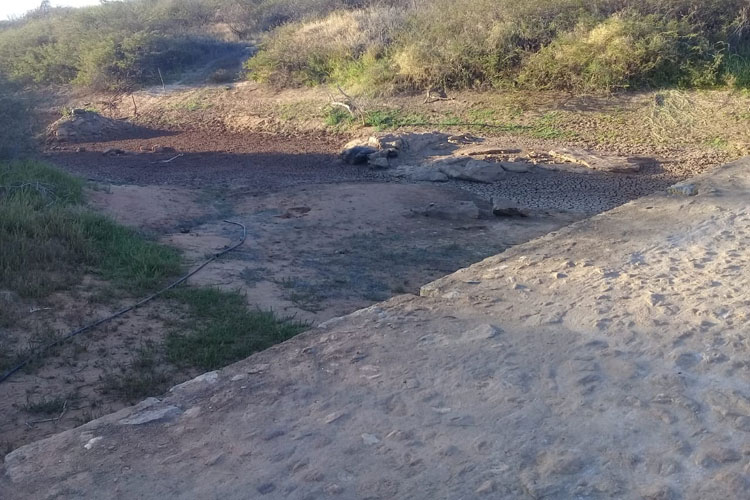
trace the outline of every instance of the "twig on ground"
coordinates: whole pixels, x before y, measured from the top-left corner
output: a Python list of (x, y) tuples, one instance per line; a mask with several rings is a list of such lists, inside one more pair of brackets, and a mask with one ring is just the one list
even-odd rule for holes
[(62, 419), (65, 414), (67, 410), (68, 400), (65, 400), (64, 405), (63, 403), (63, 408), (59, 416), (46, 419), (39, 420), (33, 421), (27, 421), (26, 424), (29, 428), (36, 424), (51, 422), (57, 422)]
[(163, 163), (169, 163), (176, 159), (181, 157), (185, 155), (182, 153), (179, 154), (166, 160), (160, 160), (151, 162), (152, 164)]
[(206, 260), (196, 268), (167, 286), (157, 291), (137, 302), (119, 311), (81, 327), (39, 348), (23, 361), (0, 375), (0, 383), (7, 381), (11, 376), (18, 372), (50, 349), (72, 338), (96, 327), (119, 317), (149, 302), (186, 281), (211, 263), (244, 244), (247, 238), (247, 231), (246, 226), (241, 223), (228, 220), (224, 220), (225, 223), (232, 224), (241, 227), (243, 231), (240, 241), (233, 245), (215, 254)]
[(427, 90), (426, 97), (423, 103), (427, 104), (439, 101), (451, 101), (456, 99), (454, 97), (450, 97), (446, 94), (444, 90), (431, 88)]
[(162, 163), (169, 163), (174, 160), (183, 156), (185, 155), (182, 153), (179, 154), (166, 160), (163, 160), (159, 162)]

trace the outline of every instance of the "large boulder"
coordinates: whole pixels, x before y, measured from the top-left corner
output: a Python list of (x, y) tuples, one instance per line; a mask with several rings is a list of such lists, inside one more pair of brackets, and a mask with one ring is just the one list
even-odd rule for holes
[(81, 109), (73, 109), (72, 111), (49, 126), (47, 131), (49, 139), (62, 142), (89, 142), (98, 140), (122, 138), (131, 135), (136, 131), (137, 127), (125, 121), (107, 118), (93, 111)]

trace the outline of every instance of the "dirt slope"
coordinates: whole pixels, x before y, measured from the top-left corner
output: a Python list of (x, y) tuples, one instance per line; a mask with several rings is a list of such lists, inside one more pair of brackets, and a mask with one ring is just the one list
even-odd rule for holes
[(0, 488), (2, 498), (475, 498), (661, 498), (710, 499), (742, 498), (750, 484), (750, 418), (748, 318), (750, 215), (746, 202), (750, 189), (750, 160), (743, 160), (696, 181), (697, 196), (656, 194), (517, 247), (424, 287), (421, 296), (402, 296), (339, 319), (225, 369), (180, 385), (166, 395), (17, 450), (6, 457)]

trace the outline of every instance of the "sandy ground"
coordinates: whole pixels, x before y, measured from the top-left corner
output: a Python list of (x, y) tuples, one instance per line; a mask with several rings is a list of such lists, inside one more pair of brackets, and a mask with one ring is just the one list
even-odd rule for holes
[(420, 296), (405, 295), (325, 323), (318, 328), (218, 372), (209, 373), (171, 390), (168, 394), (15, 451), (6, 457), (0, 488), (3, 498), (384, 498), (588, 498), (707, 499), (744, 498), (750, 485), (750, 407), (747, 327), (748, 264), (744, 249), (750, 239), (748, 161), (741, 161), (695, 182), (697, 196), (656, 194), (518, 246), (422, 288)]
[[(686, 175), (673, 162), (651, 157), (638, 174), (609, 174), (561, 165), (559, 171), (533, 167), (529, 173), (511, 174), (491, 185), (456, 180), (445, 183), (410, 183), (382, 171), (344, 164), (337, 155), (346, 138), (319, 132), (277, 134), (228, 133), (209, 128), (169, 131), (126, 128), (127, 137), (95, 142), (62, 143), (47, 151), (48, 160), (90, 181), (89, 201), (93, 207), (182, 251), (192, 266), (236, 241), (242, 233), (223, 219), (244, 223), (249, 235), (244, 246), (201, 272), (190, 283), (243, 291), (250, 307), (259, 307), (315, 325), (401, 293), (417, 293), (421, 285), (486, 257), (632, 199), (663, 189)], [(0, 409), (0, 445), (4, 452), (124, 407), (128, 402), (107, 390), (104, 381), (131, 365), (141, 347), (160, 343), (171, 329), (175, 313), (169, 304), (157, 303), (107, 328), (86, 335), (57, 352), (53, 359), (13, 378)], [(80, 287), (39, 304), (19, 304), (29, 319), (9, 337), (15, 347), (43, 342), (47, 331), (66, 332), (136, 299), (132, 297), (112, 296), (106, 285), (86, 279)], [(398, 158), (399, 162), (416, 162), (457, 153), (458, 146), (448, 141), (448, 134), (432, 133), (409, 137), (410, 150)], [(530, 214), (528, 218), (496, 218), (489, 213), (491, 197), (510, 198)], [(36, 404), (62, 398), (67, 403), (62, 413), (39, 415), (29, 410)], [(441, 216), (421, 216), (432, 203), (446, 208)], [(171, 369), (174, 384), (197, 374)], [(476, 216), (455, 210), (464, 202), (476, 207)], [(112, 148), (123, 150), (123, 155), (102, 155)], [(517, 144), (506, 138), (503, 143), (512, 150)], [(550, 147), (525, 141), (523, 147)]]

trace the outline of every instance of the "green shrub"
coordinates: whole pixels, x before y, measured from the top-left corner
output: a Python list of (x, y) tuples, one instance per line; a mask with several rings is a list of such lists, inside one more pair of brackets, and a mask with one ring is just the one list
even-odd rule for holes
[(581, 24), (572, 31), (559, 36), (550, 44), (528, 58), (523, 65), (518, 80), (521, 85), (540, 89), (563, 89), (581, 91), (611, 90), (646, 86), (655, 87), (678, 84), (703, 86), (717, 83), (721, 52), (714, 51), (709, 42), (700, 34), (692, 34), (686, 23), (674, 21), (664, 23), (653, 15), (644, 17), (615, 15), (592, 27)]
[(732, 78), (734, 83), (743, 82), (740, 60), (732, 57), (750, 46), (750, 7), (742, 0), (601, 0), (593, 3), (576, 0), (432, 0), (329, 14), (323, 18), (296, 22), (279, 27), (267, 38), (258, 54), (248, 62), (251, 77), (281, 86), (306, 84), (337, 83), (367, 93), (384, 93), (407, 89), (422, 90), (433, 87), (452, 88), (524, 87), (594, 91), (657, 86), (712, 86)]

